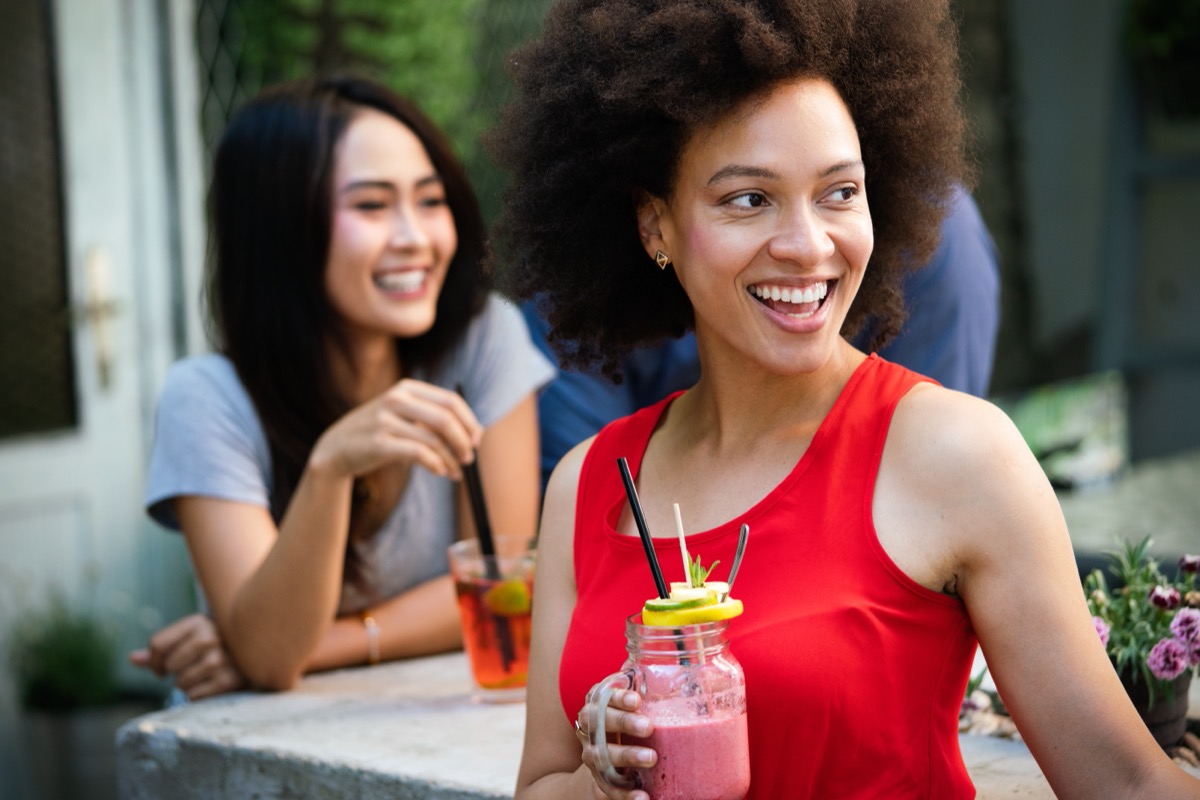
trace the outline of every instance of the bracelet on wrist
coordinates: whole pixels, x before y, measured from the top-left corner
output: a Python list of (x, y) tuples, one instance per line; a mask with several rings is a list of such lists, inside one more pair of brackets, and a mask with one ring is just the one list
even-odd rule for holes
[(372, 665), (380, 664), (380, 628), (376, 621), (369, 611), (364, 610), (360, 615), (361, 620), (363, 624), (367, 640), (367, 664)]

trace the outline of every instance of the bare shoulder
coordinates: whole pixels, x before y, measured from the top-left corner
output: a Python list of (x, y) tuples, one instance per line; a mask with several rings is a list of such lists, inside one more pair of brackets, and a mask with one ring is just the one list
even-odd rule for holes
[(595, 438), (593, 436), (576, 445), (563, 456), (553, 470), (547, 484), (545, 496), (545, 513), (567, 511), (573, 516), (580, 478), (585, 460)]
[(1039, 478), (1044, 476), (1023, 438), (1009, 417), (995, 405), (983, 399), (929, 384), (915, 387), (898, 405), (887, 438), (886, 457), (892, 466), (912, 471), (914, 479), (947, 488), (968, 483), (1001, 481), (1033, 470)]
[(1052, 488), (1017, 428), (1002, 410), (985, 400), (930, 384), (916, 387), (898, 404), (887, 437), (876, 486), (875, 523), (882, 546), (912, 578), (934, 590), (959, 592), (962, 579), (982, 560), (1030, 547), (1029, 538), (1065, 539), (1065, 529)]
[(572, 448), (556, 465), (548, 482), (544, 498), (539, 533), (539, 561), (552, 560), (568, 566), (573, 563), (573, 543), (575, 523), (575, 512), (580, 479), (585, 461), (594, 437), (591, 437)]

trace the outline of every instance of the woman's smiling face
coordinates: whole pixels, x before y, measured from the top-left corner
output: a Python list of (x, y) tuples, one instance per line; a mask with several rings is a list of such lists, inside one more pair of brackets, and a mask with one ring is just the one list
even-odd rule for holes
[(454, 217), (447, 203), (444, 185), (420, 139), (406, 126), (387, 114), (364, 108), (348, 126), (335, 152), (332, 234), (325, 274), (325, 290), (347, 336), (354, 337), (413, 337), (427, 332), (434, 323), (438, 296), (458, 244)]
[(706, 353), (756, 362), (772, 373), (795, 374), (814, 371), (830, 359), (873, 248), (873, 232), (865, 193), (865, 174), (855, 123), (835, 88), (821, 79), (801, 79), (780, 84), (712, 125), (694, 132), (682, 151), (670, 197), (646, 199), (638, 211), (644, 246), (651, 255), (659, 248), (670, 256), (679, 280), (694, 308), (697, 337)]

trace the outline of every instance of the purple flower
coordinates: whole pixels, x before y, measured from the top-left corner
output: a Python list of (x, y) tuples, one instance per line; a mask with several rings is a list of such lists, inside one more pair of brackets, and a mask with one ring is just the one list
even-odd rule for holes
[(1200, 666), (1200, 643), (1196, 643), (1188, 646), (1188, 665), (1192, 667)]
[(1189, 666), (1189, 656), (1186, 645), (1175, 638), (1160, 640), (1151, 650), (1147, 657), (1147, 664), (1151, 672), (1158, 678), (1162, 680), (1174, 680)]
[(1189, 608), (1180, 609), (1170, 624), (1170, 629), (1177, 639), (1189, 646), (1200, 646), (1200, 610)]
[(1178, 607), (1181, 601), (1181, 596), (1179, 591), (1173, 587), (1160, 585), (1154, 587), (1151, 591), (1148, 599), (1151, 604), (1161, 609), (1168, 610), (1172, 610)]
[(1100, 639), (1102, 646), (1106, 647), (1108, 643), (1110, 634), (1110, 627), (1100, 616), (1093, 616), (1092, 618), (1095, 630)]
[(1182, 572), (1189, 573), (1200, 573), (1200, 555), (1187, 554), (1182, 556), (1179, 563), (1179, 567)]

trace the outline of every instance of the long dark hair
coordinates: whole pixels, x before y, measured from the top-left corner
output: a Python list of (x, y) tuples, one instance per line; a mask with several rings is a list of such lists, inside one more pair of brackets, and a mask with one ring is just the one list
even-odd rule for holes
[[(491, 283), (482, 268), (485, 229), (478, 203), (461, 165), (442, 133), (413, 103), (371, 80), (342, 76), (285, 83), (264, 90), (235, 114), (216, 149), (209, 198), (210, 236), (207, 292), (212, 340), (231, 361), (254, 404), (266, 434), (272, 460), (271, 515), (281, 520), (318, 436), (353, 406), (335, 386), (327, 353), (327, 344), (340, 342), (340, 330), (323, 285), (331, 235), (333, 171), (336, 146), (357, 114), (366, 107), (392, 116), (417, 135), (442, 180), (457, 231), (458, 245), (438, 299), (435, 324), (421, 336), (396, 341), (399, 362), (407, 374), (414, 366), (431, 364), (444, 354), (484, 304)], [(353, 541), (347, 544), (346, 578), (357, 583), (360, 574)]]

